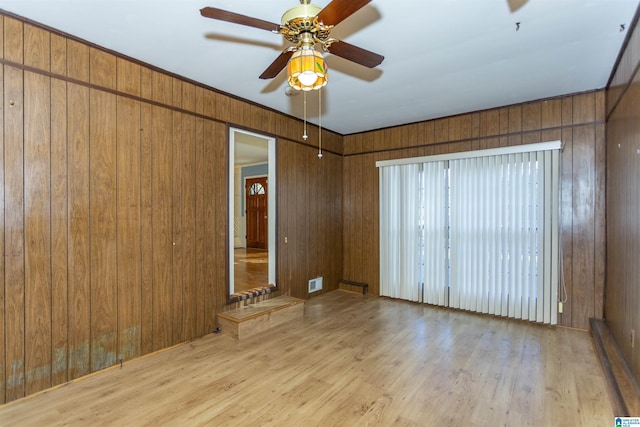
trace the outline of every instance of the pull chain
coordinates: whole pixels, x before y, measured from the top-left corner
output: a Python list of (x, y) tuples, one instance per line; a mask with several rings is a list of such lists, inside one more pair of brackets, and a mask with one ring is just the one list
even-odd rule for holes
[(308, 138), (307, 129), (307, 92), (303, 90), (303, 110), (304, 126), (303, 135), (302, 137), (305, 142)]
[(322, 99), (321, 92), (322, 94), (322, 89), (318, 89), (319, 109), (319, 149), (318, 158), (321, 160), (323, 156), (322, 151)]

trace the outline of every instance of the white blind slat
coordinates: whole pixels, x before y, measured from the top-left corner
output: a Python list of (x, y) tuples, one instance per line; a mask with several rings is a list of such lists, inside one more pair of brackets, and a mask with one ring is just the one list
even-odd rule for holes
[(521, 149), (511, 153), (457, 158), (417, 164), (380, 165), (380, 255), (381, 259), (380, 286), (382, 295), (553, 324), (557, 323), (557, 300), (559, 268), (558, 210), (559, 150), (527, 152)]

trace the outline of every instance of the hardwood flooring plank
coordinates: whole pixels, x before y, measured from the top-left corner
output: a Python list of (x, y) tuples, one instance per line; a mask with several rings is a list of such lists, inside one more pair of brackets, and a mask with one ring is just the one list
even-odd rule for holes
[(307, 300), (303, 320), (282, 325), (239, 342), (223, 334), (213, 334), (124, 364), (122, 369), (112, 368), (82, 380), (0, 407), (0, 419), (9, 424), (84, 425), (89, 418), (93, 424), (151, 425), (156, 424), (300, 426), (325, 425), (568, 425), (597, 426), (611, 424), (613, 413), (602, 374), (588, 332), (539, 325), (433, 307), (367, 295), (357, 295), (336, 291)]

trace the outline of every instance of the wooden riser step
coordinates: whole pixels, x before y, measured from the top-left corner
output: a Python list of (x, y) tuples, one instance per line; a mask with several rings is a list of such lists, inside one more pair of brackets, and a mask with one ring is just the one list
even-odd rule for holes
[(304, 313), (304, 304), (305, 300), (288, 296), (280, 296), (278, 297), (255, 303), (225, 312), (218, 314), (218, 323), (223, 333), (230, 335), (238, 339), (242, 339), (265, 331), (273, 327), (292, 320), (302, 318)]
[(339, 283), (339, 289), (345, 291), (355, 293), (362, 295), (366, 294), (368, 290), (368, 284), (364, 283), (345, 280), (341, 280)]

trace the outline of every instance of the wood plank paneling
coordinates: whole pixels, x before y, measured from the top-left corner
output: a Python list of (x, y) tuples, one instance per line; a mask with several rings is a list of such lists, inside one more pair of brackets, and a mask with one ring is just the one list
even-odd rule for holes
[(165, 105), (172, 105), (173, 94), (172, 77), (169, 76), (156, 71), (152, 71), (151, 73), (152, 95), (152, 100), (161, 103)]
[[(3, 46), (0, 50), (0, 58), (4, 58), (4, 21), (5, 17), (2, 15), (0, 15), (0, 46)], [(4, 390), (4, 388), (1, 389)]]
[(480, 113), (480, 136), (489, 136), (498, 135), (500, 132), (500, 110), (490, 110), (484, 111)]
[(216, 101), (215, 93), (210, 91), (205, 91), (204, 95), (203, 106), (203, 114), (208, 117), (215, 117), (215, 99)]
[(562, 130), (562, 140), (564, 147), (562, 151), (561, 160), (560, 216), (561, 237), (563, 264), (563, 281), (565, 292), (562, 292), (562, 285), (560, 292), (560, 301), (564, 298), (568, 298), (564, 305), (563, 313), (559, 315), (559, 324), (566, 326), (572, 326), (572, 314), (573, 298), (568, 297), (573, 294), (573, 210), (574, 203), (573, 192), (573, 132), (571, 128)]
[[(277, 159), (276, 163), (278, 187), (280, 190), (277, 194), (277, 204), (278, 212), (281, 212), (283, 206), (291, 206), (291, 202), (289, 198), (288, 184), (292, 181), (291, 174), (293, 168), (288, 168), (284, 166), (287, 164), (292, 164), (291, 157), (293, 151), (290, 142), (280, 138), (277, 142)], [(291, 267), (290, 261), (292, 249), (289, 241), (292, 230), (289, 226), (289, 221), (283, 221), (283, 216), (279, 215), (277, 221), (278, 238), (277, 255), (277, 278), (278, 286), (282, 286), (285, 289), (289, 289), (291, 277), (290, 278)]]
[(62, 76), (66, 76), (67, 70), (67, 43), (65, 38), (59, 35), (55, 34), (51, 34), (51, 72)]
[[(278, 246), (278, 285), (283, 293), (303, 297), (308, 297), (308, 280), (320, 275), (324, 278), (323, 292), (337, 288), (342, 272), (341, 252), (342, 244), (338, 241), (342, 232), (342, 162), (340, 157), (327, 153), (319, 161), (316, 148), (306, 147), (289, 140), (278, 140), (277, 160), (278, 172), (278, 220), (277, 228), (279, 237)], [(308, 191), (309, 188), (323, 188), (323, 191)], [(327, 236), (336, 236), (333, 240)]]
[[(574, 129), (573, 144), (573, 170), (574, 174), (573, 189), (573, 254), (572, 259), (574, 284), (594, 284), (594, 262), (595, 258), (594, 244), (595, 240), (594, 229), (594, 193), (595, 175), (594, 171), (595, 157), (595, 132), (594, 125), (578, 127)], [(574, 298), (581, 302), (572, 306), (573, 326), (583, 329), (589, 329), (588, 318), (593, 315), (594, 303), (594, 291), (593, 286), (573, 286)]]
[(593, 92), (573, 96), (573, 125), (575, 125), (594, 122), (595, 118), (596, 107), (595, 104), (595, 93)]
[(50, 178), (51, 173), (50, 142), (51, 104), (50, 81), (48, 77), (32, 73), (27, 71), (24, 76), (24, 96), (27, 101), (24, 110), (24, 161), (26, 165), (24, 179), (27, 184), (24, 189), (25, 271), (25, 334), (30, 337), (25, 346), (25, 369), (26, 395), (51, 387), (51, 312), (52, 308), (51, 293), (51, 222), (50, 201), (51, 197)]
[[(449, 132), (448, 130), (449, 141), (456, 141), (461, 140), (468, 139), (472, 137), (472, 114), (465, 114), (463, 115), (456, 116), (449, 119)], [(408, 141), (416, 141), (415, 136), (414, 138), (408, 137)]]
[(173, 323), (172, 313), (173, 309), (172, 303), (173, 269), (172, 253), (173, 249), (172, 228), (172, 210), (173, 206), (172, 191), (172, 128), (171, 111), (165, 108), (153, 106), (152, 111), (153, 116), (152, 139), (152, 210), (153, 298), (153, 351), (173, 345), (172, 337)]
[(121, 58), (117, 58), (116, 63), (116, 67), (117, 71), (116, 75), (117, 81), (116, 83), (118, 91), (135, 96), (141, 96), (141, 66), (131, 61)]
[[(449, 128), (448, 119), (438, 119), (434, 121), (434, 129), (435, 141), (436, 143), (449, 141)], [(392, 143), (396, 138), (389, 136), (387, 138), (388, 143)], [(391, 131), (391, 129), (388, 130)]]
[(110, 89), (116, 89), (116, 79), (117, 73), (116, 58), (114, 55), (93, 47), (91, 47), (89, 52), (90, 62), (90, 82), (94, 85), (96, 85)]
[[(372, 248), (372, 252), (379, 253), (379, 247), (376, 243), (379, 236), (379, 223), (377, 220), (379, 213), (379, 199), (375, 197), (364, 197), (359, 201), (362, 207), (363, 226), (361, 232), (361, 248)], [(362, 182), (371, 189), (371, 194), (379, 194), (378, 188), (379, 181), (377, 168), (371, 166), (375, 165), (374, 154), (368, 154), (360, 157), (361, 159)], [(363, 250), (362, 257), (362, 268), (365, 273), (365, 283), (378, 283), (377, 276), (379, 272), (378, 264), (375, 258), (371, 257), (367, 252)], [(372, 224), (372, 232), (365, 227), (364, 224)]]
[(90, 191), (89, 198), (90, 212), (89, 229), (90, 249), (91, 311), (91, 371), (100, 370), (116, 363), (117, 347), (117, 268), (116, 200), (116, 133), (113, 125), (116, 121), (116, 95), (90, 89)]
[[(140, 120), (141, 124), (140, 132), (141, 156), (140, 170), (141, 178), (141, 203), (142, 207), (141, 218), (141, 236), (142, 240), (141, 255), (142, 266), (141, 271), (141, 354), (147, 354), (153, 351), (153, 242), (153, 229), (152, 225), (153, 213), (152, 163), (153, 153), (153, 130), (153, 117), (152, 106), (147, 103), (142, 103)], [(153, 99), (152, 70), (141, 66), (140, 73), (140, 94), (145, 99)]]
[(219, 93), (215, 93), (214, 96), (215, 101), (212, 103), (214, 107), (214, 112), (213, 116), (216, 117), (223, 122), (228, 122), (230, 119), (230, 107), (229, 109), (230, 102), (230, 98), (227, 96)]
[(83, 82), (89, 82), (89, 47), (79, 42), (72, 40), (67, 40), (67, 76), (70, 78), (79, 80)]
[(522, 105), (516, 105), (508, 108), (508, 133), (509, 131), (508, 140), (508, 146), (518, 145), (522, 144)]
[[(172, 111), (173, 133), (172, 141), (176, 141), (171, 145), (172, 153), (172, 185), (173, 211), (171, 216), (172, 220), (172, 230), (173, 248), (172, 255), (173, 271), (171, 300), (172, 304), (172, 326), (171, 337), (172, 343), (180, 342), (184, 334), (184, 294), (183, 290), (185, 278), (184, 273), (184, 254), (185, 250), (184, 227), (182, 210), (184, 204), (183, 181), (187, 172), (183, 167), (183, 157), (186, 153), (183, 147), (184, 119), (182, 112)], [(182, 102), (181, 84), (176, 84), (174, 88), (174, 98), (180, 106)]]
[(215, 187), (215, 191), (213, 195), (213, 204), (215, 207), (215, 218), (213, 244), (213, 249), (215, 253), (215, 264), (217, 268), (215, 279), (211, 285), (215, 287), (216, 297), (216, 312), (220, 311), (226, 303), (227, 290), (227, 286), (229, 278), (228, 271), (228, 247), (227, 232), (229, 224), (228, 219), (228, 190), (221, 190), (221, 187), (228, 188), (228, 164), (229, 160), (228, 145), (228, 127), (220, 123), (213, 123), (212, 137), (215, 161), (214, 165), (212, 182)]
[(569, 126), (573, 125), (573, 117), (574, 119), (573, 110), (573, 104), (574, 98), (570, 96), (562, 98), (562, 108), (561, 112), (562, 118), (562, 126)]
[[(366, 197), (365, 193), (362, 189), (361, 185), (368, 185), (363, 180), (364, 170), (364, 156), (357, 156), (354, 160), (354, 170), (353, 174), (357, 184), (353, 187), (351, 196), (352, 210), (357, 217), (364, 219), (365, 209), (364, 204)], [(365, 253), (365, 249), (363, 246), (363, 241), (364, 233), (370, 232), (364, 228), (370, 224), (365, 224), (364, 221), (359, 221), (354, 224), (352, 229), (355, 241), (352, 247), (353, 256), (355, 263), (354, 267), (356, 272), (359, 272), (363, 266), (364, 258), (370, 255)], [(397, 137), (392, 140), (397, 140)], [(369, 189), (368, 193), (371, 194)]]
[(118, 339), (116, 356), (118, 360), (129, 360), (141, 355), (141, 335), (142, 251), (141, 220), (142, 216), (141, 195), (141, 148), (140, 133), (141, 107), (139, 102), (123, 97), (117, 97), (117, 138), (116, 145), (117, 185), (116, 218), (117, 242), (117, 322)]
[[(640, 304), (640, 264), (637, 257), (640, 252), (640, 192), (638, 184), (640, 180), (640, 107), (640, 74), (637, 69), (640, 58), (640, 32), (636, 23), (632, 36), (614, 73), (612, 84), (607, 91), (609, 115), (606, 128), (606, 173), (606, 236), (607, 244), (605, 318), (608, 327), (615, 339), (636, 381), (640, 382), (640, 352), (638, 352), (640, 324), (640, 316), (638, 308)], [(600, 224), (596, 222), (596, 241), (601, 238)], [(635, 331), (635, 347), (631, 342), (631, 331)], [(601, 153), (596, 152), (596, 162), (601, 161)], [(599, 207), (602, 200), (596, 195), (596, 202)], [(602, 263), (596, 258), (596, 268)], [(596, 108), (596, 118), (601, 113)], [(596, 180), (602, 179), (596, 175)]]
[(344, 217), (349, 219), (343, 225), (343, 248), (344, 252), (343, 261), (343, 279), (354, 281), (357, 277), (354, 267), (355, 263), (353, 245), (357, 244), (357, 239), (353, 232), (355, 218), (357, 218), (354, 211), (354, 206), (355, 200), (353, 196), (355, 183), (357, 182), (354, 176), (355, 168), (353, 165), (355, 161), (355, 156), (349, 156), (344, 158), (343, 163), (343, 213)]
[(558, 127), (562, 125), (562, 117), (561, 113), (562, 109), (562, 99), (555, 99), (543, 101), (541, 108), (541, 128), (546, 129), (554, 127)]
[[(0, 121), (0, 167), (3, 171), (0, 174), (0, 242), (2, 242), (2, 255), (0, 258), (0, 299), (3, 303), (0, 304), (0, 402), (6, 402), (5, 390), (6, 386), (6, 354), (5, 339), (6, 335), (5, 326), (6, 316), (4, 301), (5, 303), (5, 261), (7, 253), (5, 243), (5, 157), (4, 153), (5, 147), (5, 128), (4, 124), (5, 112), (4, 85), (4, 67), (0, 67), (0, 87), (4, 89), (0, 93), (0, 117), (3, 117)], [(3, 17), (0, 16), (0, 38), (3, 34)]]
[[(293, 248), (294, 258), (290, 260), (292, 265), (297, 266), (292, 271), (291, 296), (300, 298), (305, 296), (308, 290), (306, 285), (311, 277), (307, 277), (310, 265), (310, 251), (307, 243), (310, 236), (308, 227), (307, 216), (296, 215), (288, 219), (293, 228), (294, 232), (290, 234), (289, 241)], [(298, 167), (294, 168), (294, 179), (295, 184), (291, 186), (293, 199), (301, 206), (308, 206), (308, 163), (309, 157), (315, 155), (309, 147), (300, 147), (296, 145), (294, 148), (293, 161)], [(305, 209), (305, 212), (311, 213)]]
[(204, 105), (205, 89), (199, 86), (195, 88), (196, 92), (195, 97), (195, 113), (199, 115), (203, 115), (204, 113)]
[(50, 32), (32, 25), (24, 24), (24, 44), (25, 48), (24, 53), (24, 64), (31, 67), (46, 71), (50, 71), (50, 60), (51, 56), (50, 51)]
[(5, 264), (4, 286), (5, 294), (5, 338), (6, 400), (13, 400), (25, 396), (25, 280), (24, 251), (25, 247), (24, 230), (24, 138), (23, 71), (5, 65), (4, 70), (4, 128), (5, 132), (4, 147), (5, 198), (4, 203), (4, 212), (5, 238), (4, 242)]
[(68, 179), (67, 164), (69, 160), (67, 148), (67, 84), (63, 81), (52, 79), (51, 84), (51, 232), (51, 251), (53, 255), (51, 268), (52, 332), (52, 353), (51, 382), (52, 386), (64, 383), (68, 380), (68, 313), (69, 309), (68, 278), (68, 236), (67, 232), (69, 220), (68, 213)]
[[(207, 296), (205, 289), (206, 276), (205, 271), (205, 265), (206, 253), (205, 242), (210, 236), (205, 233), (206, 228), (205, 223), (205, 187), (207, 183), (205, 173), (205, 152), (204, 129), (205, 124), (202, 118), (196, 119), (195, 136), (195, 166), (194, 170), (195, 190), (195, 218), (194, 233), (195, 251), (194, 255), (195, 269), (195, 297), (196, 313), (195, 334), (196, 338), (203, 335), (207, 332), (206, 323)], [(199, 91), (195, 93), (198, 95)]]
[(23, 23), (13, 18), (5, 16), (4, 19), (4, 57), (6, 60), (21, 64), (24, 58), (24, 42)]
[(524, 104), (522, 110), (522, 130), (525, 131), (537, 130), (541, 128), (541, 102), (534, 102), (532, 103)]
[(69, 350), (68, 360), (69, 372), (68, 376), (70, 380), (88, 374), (90, 370), (90, 301), (89, 197), (89, 88), (70, 83), (67, 88), (68, 104), (67, 118), (68, 140), (68, 180), (69, 219), (68, 234), (69, 254), (68, 258), (69, 328)]
[[(182, 152), (181, 161), (177, 166), (182, 172), (181, 190), (182, 196), (182, 203), (178, 207), (181, 212), (179, 216), (183, 230), (182, 236), (183, 260), (183, 285), (183, 311), (184, 325), (183, 336), (175, 342), (196, 338), (197, 304), (195, 241), (196, 197), (195, 192), (196, 188), (195, 129), (195, 118), (191, 116), (183, 116), (183, 130), (180, 148)], [(189, 100), (184, 104), (193, 105), (192, 91), (189, 90)]]
[[(225, 268), (220, 268), (217, 263), (217, 252), (225, 252), (224, 241), (216, 241), (216, 227), (218, 222), (225, 222), (217, 217), (217, 208), (215, 202), (216, 186), (213, 185), (216, 168), (224, 169), (225, 165), (217, 159), (216, 145), (214, 128), (215, 124), (208, 120), (204, 122), (203, 155), (203, 206), (204, 214), (202, 230), (204, 237), (205, 253), (203, 265), (204, 269), (205, 302), (205, 331), (209, 332), (214, 330), (216, 323), (216, 309), (219, 299), (217, 289), (223, 288), (222, 298), (226, 298), (227, 283), (223, 280), (213, 280), (222, 276)], [(222, 249), (218, 248), (222, 244)]]
[[(606, 271), (606, 163), (606, 132), (604, 123), (595, 124), (595, 135), (594, 148), (595, 152), (594, 165), (595, 169), (594, 174), (594, 228), (594, 297), (595, 303), (593, 311), (596, 318), (600, 319), (604, 318), (604, 306)], [(602, 107), (604, 107), (604, 99), (601, 99)]]
[[(142, 211), (141, 216), (141, 260), (142, 264), (141, 271), (141, 316), (140, 333), (141, 337), (140, 350), (141, 354), (147, 354), (153, 351), (154, 347), (153, 311), (154, 307), (153, 298), (154, 293), (153, 242), (153, 174), (152, 170), (153, 160), (153, 110), (151, 104), (141, 104), (140, 155), (140, 181), (141, 187), (140, 191)], [(142, 93), (146, 93), (145, 88), (150, 92), (150, 79), (142, 78)]]

